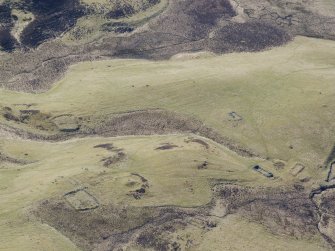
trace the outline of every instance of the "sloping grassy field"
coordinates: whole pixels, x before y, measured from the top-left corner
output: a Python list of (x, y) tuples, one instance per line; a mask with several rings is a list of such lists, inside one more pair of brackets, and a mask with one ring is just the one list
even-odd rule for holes
[[(125, 60), (115, 60), (81, 63), (71, 67), (62, 80), (47, 92), (39, 94), (20, 93), (4, 90), (0, 90), (0, 106), (15, 109), (28, 105), (29, 109), (40, 110), (44, 115), (35, 116), (35, 124), (49, 116), (55, 117), (66, 114), (79, 118), (89, 116), (91, 123), (98, 125), (102, 118), (129, 111), (159, 108), (197, 119), (241, 145), (258, 153), (262, 158), (245, 158), (208, 139), (192, 134), (110, 137), (93, 137), (55, 142), (26, 140), (7, 133), (0, 134), (0, 152), (8, 157), (0, 162), (0, 250), (77, 250), (76, 246), (66, 237), (72, 238), (65, 230), (65, 236), (30, 213), (40, 201), (47, 200), (70, 193), (75, 194), (78, 188), (85, 190), (84, 196), (92, 196), (102, 205), (123, 205), (142, 208), (168, 206), (194, 208), (211, 203), (212, 185), (213, 180), (255, 187), (275, 188), (290, 187), (304, 179), (304, 188), (311, 189), (322, 183), (328, 173), (323, 165), (335, 142), (334, 102), (335, 86), (335, 42), (302, 37), (297, 37), (293, 42), (283, 47), (259, 53), (246, 53), (215, 56), (208, 54), (181, 55), (165, 61)], [(265, 250), (269, 248), (276, 250), (306, 250), (307, 245), (312, 250), (330, 249), (318, 234), (312, 238), (302, 238), (274, 236), (261, 225), (236, 216), (218, 220), (214, 233), (188, 227), (184, 229), (194, 240), (204, 238), (202, 242), (192, 244), (199, 250), (213, 250), (227, 242), (226, 250)], [(2, 117), (1, 124), (40, 134), (35, 127)], [(256, 163), (275, 175), (273, 179), (269, 179), (252, 169)], [(292, 169), (297, 162), (306, 167), (297, 175), (292, 175)], [(273, 164), (280, 160), (284, 168), (278, 168)], [(80, 207), (83, 199), (78, 197), (76, 202)], [(140, 249), (134, 245), (129, 250)], [(140, 189), (145, 187), (144, 196)]]
[[(318, 166), (323, 164), (335, 141), (335, 125), (332, 118), (334, 107), (333, 97), (335, 90), (334, 83), (334, 66), (335, 42), (299, 37), (289, 45), (260, 53), (232, 54), (222, 56), (201, 58), (196, 60), (183, 59), (155, 62), (140, 60), (118, 60), (83, 63), (73, 66), (66, 76), (49, 91), (41, 94), (24, 94), (1, 90), (1, 103), (4, 107), (16, 104), (34, 104), (33, 108), (55, 115), (72, 114), (76, 116), (92, 115), (96, 116), (141, 109), (160, 108), (195, 117), (241, 144), (254, 150), (265, 157), (299, 161), (303, 162), (314, 171), (313, 175), (319, 175)], [(232, 121), (229, 112), (235, 112), (243, 119), (238, 122)]]
[[(1, 174), (0, 203), (1, 212), (0, 223), (2, 249), (7, 250), (61, 250), (74, 250), (73, 245), (53, 229), (35, 220), (27, 211), (34, 202), (57, 195), (62, 195), (79, 187), (88, 187), (90, 193), (94, 194), (101, 204), (110, 203), (131, 206), (157, 206), (172, 205), (188, 207), (200, 206), (207, 203), (211, 200), (211, 190), (209, 184), (210, 179), (238, 180), (243, 183), (250, 184), (279, 185), (280, 181), (273, 182), (251, 170), (252, 163), (257, 163), (257, 159), (244, 159), (218, 145), (206, 140), (210, 147), (208, 151), (201, 144), (184, 142), (192, 135), (170, 136), (100, 138), (81, 139), (58, 143), (51, 143), (15, 140), (1, 140), (1, 147), (8, 155), (33, 162), (23, 166), (15, 166), (3, 163), (0, 170)], [(111, 168), (104, 167), (102, 160), (111, 154), (105, 149), (95, 148), (96, 145), (111, 143), (117, 147), (122, 148), (128, 157)], [(149, 183), (149, 190), (141, 200), (136, 200), (127, 194), (139, 185), (133, 173), (139, 174), (147, 179)], [(178, 146), (174, 149), (168, 150), (154, 150), (166, 142)], [(200, 170), (196, 167), (205, 160), (210, 163), (207, 170)], [(129, 185), (129, 181), (136, 184)]]
[[(199, 138), (208, 144), (208, 150), (202, 145), (195, 142), (187, 143), (195, 135), (171, 135), (169, 136), (156, 136), (80, 139), (57, 143), (52, 143), (16, 140), (1, 140), (1, 147), (7, 154), (32, 162), (23, 166), (16, 166), (2, 163), (0, 171), (1, 175), (0, 202), (1, 215), (0, 220), (2, 250), (73, 250), (77, 249), (70, 241), (52, 228), (37, 219), (29, 213), (32, 205), (44, 199), (59, 196), (83, 187), (98, 200), (101, 205), (111, 203), (115, 205), (142, 207), (172, 206), (185, 207), (194, 207), (204, 205), (211, 201), (211, 190), (210, 183), (211, 179), (229, 181), (245, 185), (271, 187), (288, 185), (293, 182), (293, 177), (284, 171), (278, 171), (273, 167), (271, 162), (265, 162), (258, 159), (245, 159), (208, 140)], [(207, 246), (207, 237), (213, 248), (220, 243), (221, 237), (217, 238), (216, 232), (227, 231), (226, 226), (240, 224), (248, 234), (250, 224), (244, 220), (233, 217), (233, 222), (228, 219), (219, 224), (221, 229), (216, 229), (214, 236), (196, 228), (186, 229), (190, 236), (196, 239), (205, 233), (206, 239), (198, 244)], [(232, 234), (224, 236), (231, 246), (236, 248), (247, 247), (254, 248), (258, 242), (262, 243), (268, 238), (274, 238), (260, 226), (258, 231), (266, 233), (255, 235), (252, 243), (246, 239), (237, 241), (238, 237), (244, 238), (245, 231), (236, 236)], [(108, 168), (103, 166), (103, 159), (109, 156), (109, 152), (105, 149), (94, 147), (98, 145), (111, 143), (125, 152), (127, 156), (124, 160)], [(141, 183), (134, 173), (146, 178), (149, 184), (146, 194), (138, 201), (128, 194), (133, 190), (141, 187)], [(321, 239), (305, 240), (296, 240), (292, 237), (287, 244), (291, 248), (304, 246), (307, 240), (311, 247), (326, 248)], [(267, 179), (250, 168), (257, 163), (265, 167), (270, 171), (275, 172), (276, 180)], [(177, 146), (170, 150), (158, 150), (157, 148), (167, 143)], [(283, 239), (278, 238), (274, 243), (281, 251)], [(204, 161), (208, 161), (208, 167), (202, 170), (197, 167)], [(201, 245), (198, 250), (203, 250)]]

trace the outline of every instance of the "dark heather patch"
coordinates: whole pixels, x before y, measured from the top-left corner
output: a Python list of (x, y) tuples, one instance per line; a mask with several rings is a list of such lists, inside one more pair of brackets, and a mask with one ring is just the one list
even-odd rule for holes
[(228, 0), (210, 0), (206, 1), (192, 1), (189, 6), (186, 12), (186, 14), (187, 14), (193, 17), (198, 23), (214, 25), (219, 18), (224, 17), (232, 17), (236, 15), (236, 14), (233, 8)]
[(155, 5), (161, 2), (160, 1), (160, 0), (148, 0), (148, 3), (151, 5)]
[(137, 10), (135, 10), (133, 6), (129, 4), (123, 3), (125, 4), (117, 4), (114, 9), (109, 12), (106, 14), (106, 18), (111, 19), (119, 19), (132, 16), (135, 14), (139, 13), (140, 11), (144, 11), (155, 5), (159, 4), (160, 2), (160, 0), (148, 0)]
[(135, 12), (134, 8), (131, 5), (127, 4), (127, 5), (120, 6), (120, 5), (118, 6), (113, 10), (108, 13), (107, 13), (106, 17), (112, 19), (118, 19), (123, 18), (127, 16), (131, 16), (136, 13)]
[(85, 12), (83, 7), (80, 4), (78, 0), (61, 0), (57, 1), (49, 0), (26, 0), (26, 5), (29, 10), (35, 15), (36, 19), (27, 26), (24, 30), (21, 35), (21, 41), (23, 45), (34, 48), (47, 40), (54, 38), (65, 32), (71, 28), (76, 24), (77, 19), (84, 15)]
[(209, 144), (208, 144), (204, 141), (200, 139), (189, 139), (185, 140), (186, 143), (190, 143), (190, 142), (199, 144), (206, 148), (207, 149), (209, 149)]
[(281, 234), (289, 236), (293, 236), (298, 239), (311, 237), (318, 233), (318, 216), (317, 209), (313, 203), (308, 197), (308, 194), (302, 191), (278, 189), (258, 188), (243, 187), (235, 185), (225, 185), (220, 188), (220, 184), (216, 189), (218, 198), (221, 197), (224, 203), (228, 206), (227, 210), (229, 214), (237, 213), (244, 217), (262, 224), (271, 232), (274, 234)]
[(223, 27), (215, 34), (214, 38), (210, 39), (209, 44), (210, 49), (214, 52), (219, 53), (237, 51), (235, 52), (250, 51), (260, 51), (271, 47), (283, 45), (291, 39), (290, 35), (282, 29), (267, 23), (261, 22), (249, 22), (247, 23), (233, 23)]
[(9, 5), (5, 3), (5, 4), (0, 5), (0, 50), (2, 50), (8, 52), (12, 52), (15, 48), (16, 43), (16, 39), (11, 35), (11, 29), (12, 29), (14, 25), (13, 18), (11, 15), (11, 9)]
[(102, 31), (108, 32), (123, 33), (128, 33), (133, 31), (134, 29), (134, 28), (125, 23), (117, 22), (114, 23), (112, 22), (108, 23), (104, 23), (106, 24), (102, 25)]
[[(85, 250), (119, 250), (126, 245), (140, 247), (145, 249), (164, 250), (180, 250), (180, 239), (172, 241), (171, 234), (184, 230), (189, 226), (196, 226), (206, 232), (216, 226), (216, 216), (214, 219), (212, 212), (218, 202), (223, 203), (226, 207), (226, 214), (234, 214), (263, 225), (271, 234), (293, 237), (297, 239), (310, 239), (319, 236), (318, 226), (319, 220), (318, 209), (314, 203), (308, 198), (308, 194), (303, 191), (275, 188), (256, 188), (218, 183), (213, 185), (213, 198), (211, 202), (203, 206), (192, 208), (172, 207), (150, 207), (123, 207), (111, 204), (103, 205), (94, 210), (79, 213), (68, 205), (63, 198), (50, 198), (41, 202), (32, 209), (32, 213), (44, 222), (55, 228)], [(323, 194), (320, 209), (333, 215), (334, 202), (334, 194)], [(135, 191), (139, 196), (147, 191), (144, 187)], [(328, 217), (323, 217), (323, 225), (328, 226)]]

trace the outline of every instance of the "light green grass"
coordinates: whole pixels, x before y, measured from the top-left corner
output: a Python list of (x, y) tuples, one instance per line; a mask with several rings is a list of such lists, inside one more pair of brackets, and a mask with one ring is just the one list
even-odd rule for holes
[[(0, 235), (0, 242), (5, 244), (5, 250), (52, 250), (47, 247), (52, 247), (56, 250), (74, 250), (71, 243), (51, 228), (36, 221), (27, 211), (34, 202), (54, 196), (59, 196), (82, 187), (88, 187), (87, 191), (92, 195), (102, 204), (114, 203), (118, 205), (139, 206), (152, 206), (173, 205), (190, 207), (202, 205), (208, 203), (212, 197), (209, 182), (210, 178), (230, 180), (238, 180), (243, 183), (252, 185), (277, 186), (282, 185), (285, 179), (269, 180), (251, 170), (250, 165), (257, 163), (258, 159), (245, 159), (208, 140), (210, 147), (208, 151), (198, 143), (186, 143), (187, 135), (105, 138), (92, 138), (73, 140), (60, 143), (49, 143), (15, 140), (1, 140), (1, 145), (8, 155), (22, 158), (28, 154), (27, 158), (36, 162), (25, 166), (3, 165), (0, 171), (1, 182), (0, 197), (0, 232), (5, 234)], [(126, 160), (109, 168), (103, 167), (101, 159), (110, 155), (106, 149), (94, 148), (95, 144), (112, 143), (117, 147), (122, 148), (127, 155)], [(127, 185), (128, 181), (134, 179), (132, 173), (140, 174), (148, 180), (149, 186), (145, 195), (141, 200), (136, 200), (128, 194), (135, 188)], [(175, 149), (163, 151), (153, 150), (166, 141), (179, 146)], [(210, 163), (208, 169), (198, 170), (197, 166), (206, 159)]]
[[(42, 94), (24, 94), (2, 90), (0, 95), (3, 106), (18, 103), (37, 103), (36, 108), (48, 113), (58, 115), (70, 113), (78, 116), (85, 115), (104, 115), (116, 112), (157, 107), (192, 116), (197, 118), (243, 145), (253, 149), (267, 157), (302, 162), (317, 176), (319, 172), (318, 166), (322, 165), (335, 141), (335, 124), (333, 118), (335, 105), (333, 101), (335, 73), (335, 42), (299, 37), (287, 46), (259, 53), (245, 53), (203, 58), (195, 60), (176, 60), (153, 62), (142, 60), (117, 60), (83, 63), (73, 66), (62, 80), (57, 83), (50, 91)], [(243, 117), (243, 121), (236, 126), (228, 118), (227, 113), (234, 111)], [(293, 149), (288, 148), (292, 145)]]
[[(261, 160), (244, 158), (211, 141), (204, 139), (210, 146), (209, 151), (199, 144), (184, 142), (191, 135), (180, 135), (78, 139), (57, 143), (38, 142), (4, 138), (0, 140), (1, 152), (12, 157), (34, 162), (28, 165), (21, 166), (5, 163), (0, 164), (0, 234), (0, 242), (4, 250), (76, 250), (72, 243), (55, 230), (32, 219), (27, 212), (32, 203), (86, 186), (89, 193), (95, 196), (100, 203), (111, 203), (138, 206), (174, 205), (190, 207), (207, 204), (211, 198), (209, 179), (235, 180), (239, 183), (252, 186), (287, 186), (300, 179), (290, 174), (291, 169), (298, 161), (307, 167), (300, 175), (313, 177), (308, 187), (324, 179), (326, 174), (317, 167), (322, 164), (335, 141), (334, 103), (335, 85), (335, 42), (299, 37), (287, 46), (259, 53), (246, 53), (217, 56), (206, 55), (197, 59), (187, 56), (182, 56), (166, 61), (153, 62), (144, 60), (116, 60), (82, 63), (71, 67), (68, 73), (49, 92), (38, 94), (28, 94), (0, 90), (0, 105), (14, 107), (14, 104), (36, 104), (30, 108), (55, 116), (65, 114), (77, 116), (90, 115), (92, 119), (118, 112), (150, 108), (162, 108), (197, 118), (239, 143), (272, 159), (286, 160), (287, 166), (281, 171), (274, 169), (271, 161), (262, 161), (261, 166), (274, 173), (277, 179), (270, 180), (251, 170), (251, 166)], [(112, 154), (105, 149), (93, 147), (104, 143), (112, 143), (127, 154), (127, 158), (109, 169), (104, 168), (100, 160)], [(135, 178), (131, 175), (136, 172), (148, 179), (150, 186), (142, 200), (136, 200), (127, 194), (134, 188), (126, 185)], [(228, 242), (236, 237), (226, 233), (227, 228), (219, 229), (217, 235), (205, 237), (215, 250), (215, 241), (223, 234)], [(167, 151), (153, 150), (167, 141), (180, 147)], [(249, 227), (240, 235), (248, 236), (255, 226), (237, 220), (231, 223)], [(299, 250), (305, 244), (299, 241), (290, 240), (285, 247)], [(234, 111), (244, 118), (239, 123), (230, 121), (228, 113)], [(208, 169), (198, 170), (197, 165), (206, 160), (210, 163)], [(279, 247), (285, 240), (279, 238), (273, 241)], [(311, 240), (313, 247), (319, 246), (319, 240)], [(242, 242), (231, 248), (241, 248)], [(257, 233), (262, 233), (263, 229), (257, 228)], [(1, 123), (7, 123), (2, 117)]]

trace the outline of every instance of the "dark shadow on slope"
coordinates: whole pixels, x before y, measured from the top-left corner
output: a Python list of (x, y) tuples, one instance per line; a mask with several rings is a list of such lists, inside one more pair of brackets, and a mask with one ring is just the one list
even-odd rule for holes
[(258, 22), (248, 22), (246, 23), (233, 23), (226, 26), (218, 30), (213, 38), (209, 40), (209, 46), (210, 50), (217, 53), (230, 52), (256, 51), (260, 51), (270, 47), (279, 46), (284, 44), (291, 40), (291, 37), (284, 30), (273, 25), (268, 23)]
[(58, 37), (59, 35), (73, 27), (76, 23), (77, 19), (84, 15), (85, 12), (83, 7), (80, 4), (78, 0), (61, 0), (57, 1), (51, 0), (26, 0), (24, 4), (26, 8), (34, 14), (36, 19), (27, 26), (24, 30), (21, 35), (21, 41), (24, 46), (31, 47), (35, 48), (42, 43), (47, 40)]
[(0, 6), (0, 50), (6, 51), (7, 52), (11, 52), (15, 49), (16, 43), (16, 39), (11, 35), (11, 31), (14, 25), (13, 20), (11, 14), (11, 10), (10, 6), (6, 3), (5, 3), (1, 5)]

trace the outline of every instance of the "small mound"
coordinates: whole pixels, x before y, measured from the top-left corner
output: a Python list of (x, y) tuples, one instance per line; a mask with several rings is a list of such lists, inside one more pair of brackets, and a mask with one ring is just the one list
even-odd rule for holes
[(79, 130), (80, 126), (78, 120), (77, 122), (77, 118), (71, 115), (60, 115), (62, 116), (55, 117), (53, 120), (53, 121), (60, 131), (65, 132), (74, 132), (78, 130)]
[(187, 143), (196, 143), (202, 146), (206, 149), (208, 150), (210, 148), (208, 143), (200, 139), (198, 139), (190, 137), (191, 138), (189, 138), (186, 140), (184, 141)]
[(119, 162), (125, 159), (126, 158), (126, 154), (124, 152), (120, 151), (116, 153), (111, 156), (106, 157), (101, 160), (102, 163), (103, 161), (103, 166), (106, 167), (110, 167)]

